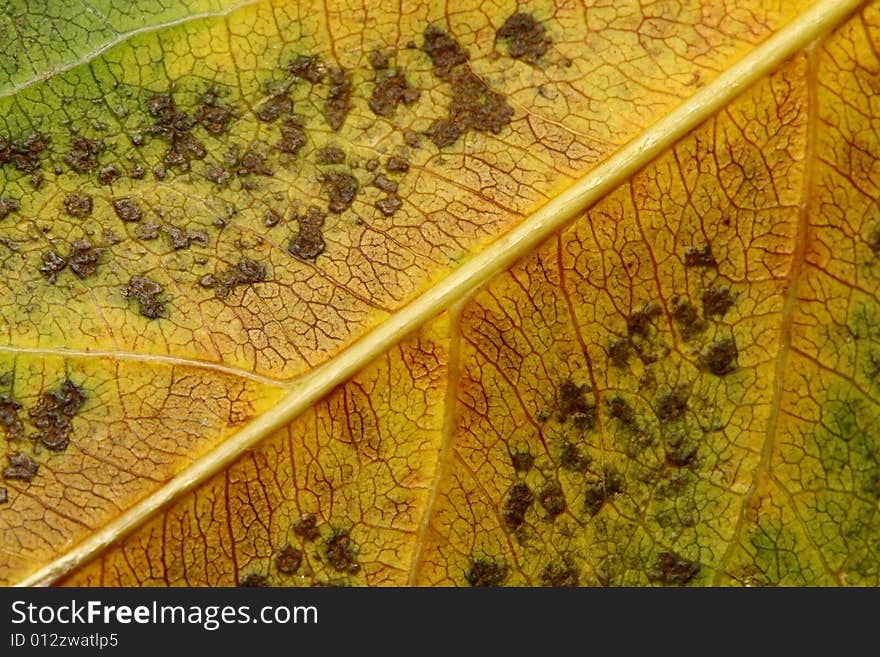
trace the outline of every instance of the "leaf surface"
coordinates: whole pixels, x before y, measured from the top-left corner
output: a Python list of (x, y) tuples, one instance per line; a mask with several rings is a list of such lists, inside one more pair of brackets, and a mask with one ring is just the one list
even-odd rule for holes
[(8, 458), (0, 574), (7, 583), (140, 584), (876, 584), (878, 556), (877, 315), (877, 81), (878, 5), (859, 3), (627, 5), (460, 8), (452, 15), (426, 5), (404, 15), (307, 3), (264, 2), (235, 7), (191, 5), (186, 15), (156, 13), (155, 29), (108, 28), (120, 43), (48, 54), (25, 71), (3, 59), (3, 205), (4, 445)]

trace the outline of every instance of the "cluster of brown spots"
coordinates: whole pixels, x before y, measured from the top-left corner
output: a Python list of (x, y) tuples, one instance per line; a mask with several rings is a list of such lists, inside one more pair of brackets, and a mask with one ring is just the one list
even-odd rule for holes
[(53, 250), (44, 251), (41, 255), (41, 264), (38, 270), (50, 284), (54, 284), (59, 273), (69, 265), (71, 270), (81, 279), (85, 279), (96, 272), (102, 250), (93, 246), (88, 239), (83, 238), (75, 241), (71, 245), (70, 253), (66, 259)]
[(408, 159), (398, 156), (393, 156), (388, 158), (386, 165), (386, 171), (394, 173), (405, 173), (409, 171), (410, 163)]
[(27, 412), (33, 424), (39, 430), (30, 436), (35, 443), (39, 443), (53, 451), (64, 451), (70, 443), (70, 434), (72, 430), (72, 419), (78, 413), (85, 401), (85, 397), (78, 387), (66, 378), (56, 390), (42, 392), (37, 404)]
[(314, 514), (308, 513), (295, 520), (292, 524), (294, 534), (302, 538), (307, 541), (313, 541), (318, 537), (319, 533), (317, 527), (317, 519)]
[(0, 221), (11, 213), (20, 210), (20, 203), (17, 199), (0, 197)]
[(275, 210), (270, 208), (265, 210), (264, 215), (264, 219), (263, 223), (267, 228), (271, 228), (277, 225), (281, 220), (281, 215)]
[(622, 477), (615, 471), (606, 467), (602, 479), (592, 483), (587, 486), (584, 497), (584, 509), (589, 515), (595, 516), (609, 499), (622, 492), (624, 488)]
[(581, 449), (576, 445), (566, 440), (562, 445), (559, 458), (560, 466), (564, 469), (574, 472), (584, 472), (588, 469), (590, 462), (589, 457), (582, 453)]
[(16, 452), (7, 455), (8, 465), (3, 471), (3, 478), (9, 480), (16, 480), (30, 482), (36, 475), (39, 469), (39, 464), (26, 454), (22, 452)]
[(701, 365), (707, 369), (713, 374), (720, 376), (733, 372), (736, 368), (736, 363), (738, 351), (734, 338), (727, 337), (716, 341), (708, 345), (701, 354), (700, 359)]
[(522, 59), (534, 65), (546, 52), (551, 42), (543, 25), (536, 20), (531, 14), (519, 12), (510, 16), (496, 33), (496, 38), (504, 40), (507, 46), (508, 54), (515, 59)]
[(0, 504), (4, 504), (8, 502), (8, 492), (6, 488), (4, 487), (0, 487)]
[(163, 158), (164, 165), (169, 168), (176, 167), (184, 171), (189, 169), (191, 160), (196, 159), (203, 159), (206, 155), (205, 146), (191, 134), (192, 129), (196, 124), (196, 120), (188, 116), (185, 112), (178, 110), (173, 99), (170, 94), (152, 94), (147, 101), (147, 111), (153, 118), (155, 124), (145, 129), (145, 133), (158, 137), (167, 143), (169, 147)]
[(322, 175), (322, 181), (325, 192), (328, 196), (329, 200), (328, 208), (330, 212), (340, 214), (350, 207), (358, 191), (358, 183), (355, 177), (346, 173), (336, 171)]
[(162, 229), (167, 235), (171, 247), (175, 250), (188, 249), (191, 244), (196, 243), (206, 246), (208, 243), (208, 236), (204, 231), (198, 230), (186, 230), (172, 226), (164, 226)]
[(16, 401), (6, 394), (0, 394), (0, 425), (5, 431), (6, 437), (8, 442), (22, 439), (24, 436), (24, 429), (23, 424), (18, 416), (18, 412), (21, 408), (21, 404)]
[(662, 392), (657, 396), (655, 405), (657, 417), (663, 421), (673, 421), (682, 417), (688, 408), (689, 391), (686, 385), (678, 385)]
[(316, 163), (320, 165), (341, 164), (345, 163), (345, 154), (343, 150), (336, 146), (329, 146), (318, 149), (316, 152), (315, 159)]
[(723, 317), (733, 304), (734, 298), (728, 286), (716, 286), (705, 289), (702, 295), (703, 316), (707, 318), (713, 316)]
[(668, 585), (684, 585), (691, 581), (699, 572), (700, 568), (699, 564), (681, 557), (669, 551), (661, 551), (658, 555), (654, 564), (648, 571), (648, 578), (652, 582)]
[(626, 322), (629, 345), (637, 354), (640, 359), (646, 364), (656, 361), (662, 354), (660, 347), (656, 344), (655, 338), (658, 332), (656, 321), (663, 313), (661, 307), (653, 302), (649, 302), (641, 308), (632, 312), (627, 318)]
[(705, 322), (699, 318), (697, 308), (688, 300), (682, 297), (674, 296), (671, 300), (671, 314), (673, 319), (678, 327), (682, 337), (686, 342), (705, 330), (706, 326)]
[(875, 255), (880, 253), (880, 228), (874, 228), (869, 235), (867, 242), (870, 249)]
[(280, 152), (291, 154), (296, 154), (305, 143), (305, 132), (302, 124), (300, 120), (293, 116), (288, 116), (284, 120), (280, 129), (281, 135), (281, 139), (277, 142), (276, 147)]
[(500, 585), (508, 575), (508, 569), (506, 565), (484, 558), (477, 558), (472, 560), (464, 575), (468, 584), (475, 587), (491, 587)]
[(302, 551), (290, 545), (287, 545), (279, 551), (275, 558), (275, 567), (281, 573), (287, 575), (293, 575), (298, 571), (302, 563), (303, 557)]
[(339, 530), (334, 532), (328, 541), (325, 547), (325, 556), (332, 567), (339, 572), (345, 572), (353, 574), (359, 572), (361, 566), (356, 563), (356, 548), (354, 543), (346, 530)]
[(632, 426), (635, 422), (635, 412), (629, 403), (622, 397), (615, 394), (610, 397), (607, 402), (608, 410), (610, 416), (617, 419), (620, 423), (626, 426)]
[(247, 176), (253, 174), (267, 176), (273, 175), (273, 172), (268, 163), (265, 154), (255, 148), (251, 147), (239, 156), (232, 152), (228, 156), (231, 163), (234, 163), (233, 168), (238, 176)]
[(548, 482), (538, 491), (537, 496), (539, 502), (551, 520), (564, 512), (566, 508), (566, 502), (564, 494), (560, 485), (555, 482)]
[(502, 509), (502, 517), (507, 528), (511, 531), (516, 531), (524, 524), (525, 514), (534, 501), (535, 497), (528, 485), (523, 482), (517, 482), (510, 487), (505, 496)]
[(623, 339), (616, 339), (609, 344), (608, 354), (609, 360), (612, 365), (619, 368), (624, 368), (627, 366), (630, 352), (630, 344), (629, 340)]
[(100, 168), (97, 178), (100, 185), (110, 185), (121, 177), (121, 173), (115, 165), (111, 165)]
[(249, 573), (240, 578), (238, 585), (239, 587), (252, 588), (259, 588), (268, 587), (268, 581), (265, 576), (255, 573)]
[(374, 49), (368, 53), (368, 61), (373, 69), (379, 71), (388, 69), (390, 60), (390, 55), (386, 52), (378, 49)]
[(161, 285), (149, 277), (136, 275), (131, 277), (129, 284), (123, 293), (125, 297), (135, 299), (139, 304), (139, 310), (141, 315), (150, 319), (156, 319), (164, 316), (165, 310), (165, 304), (160, 298), (164, 291)]
[(451, 145), (468, 129), (497, 134), (510, 123), (513, 113), (504, 96), (491, 90), (481, 78), (474, 74), (466, 63), (469, 56), (453, 38), (435, 26), (429, 26), (424, 33), (424, 50), (432, 60), (434, 74), (452, 85), (452, 95), (447, 117), (435, 120), (426, 133), (436, 146), (443, 147)]
[(34, 132), (18, 142), (7, 137), (0, 136), (0, 166), (11, 164), (15, 169), (27, 173), (35, 173), (40, 167), (40, 155), (47, 149), (49, 142), (49, 136)]
[(582, 429), (588, 429), (594, 426), (596, 418), (596, 410), (592, 400), (587, 399), (586, 395), (592, 391), (588, 384), (578, 385), (568, 379), (564, 379), (557, 385), (555, 403), (556, 419), (560, 422), (565, 422), (571, 419), (575, 426)]
[(522, 451), (518, 451), (511, 453), (510, 458), (515, 471), (520, 472), (528, 472), (534, 466), (534, 456), (528, 452)]
[(285, 92), (279, 92), (271, 95), (264, 101), (260, 105), (256, 111), (256, 115), (259, 120), (263, 122), (272, 122), (278, 119), (282, 115), (287, 114), (291, 114), (293, 110), (293, 103), (290, 97)]
[(124, 197), (113, 200), (112, 205), (117, 216), (124, 222), (138, 222), (142, 219), (143, 215), (141, 208), (137, 201), (129, 197)]
[(312, 205), (305, 214), (297, 218), (299, 229), (298, 233), (292, 237), (288, 245), (288, 252), (299, 258), (307, 260), (313, 260), (324, 251), (325, 245), (322, 228), (327, 215)]
[(666, 436), (665, 443), (665, 449), (666, 461), (671, 465), (678, 467), (685, 467), (693, 463), (695, 459), (697, 451), (697, 447), (687, 439), (686, 435), (683, 431), (677, 430), (673, 430)]
[(542, 569), (539, 576), (541, 586), (546, 587), (577, 587), (579, 584), (579, 574), (576, 568), (568, 564), (546, 564)]
[(393, 116), (398, 104), (410, 105), (416, 102), (420, 96), (420, 91), (410, 86), (403, 73), (396, 71), (382, 78), (375, 86), (368, 102), (369, 107), (377, 116), (388, 117)]
[(318, 56), (312, 56), (300, 55), (291, 60), (287, 67), (287, 71), (296, 77), (307, 81), (316, 84), (323, 81), (326, 73), (326, 68)]
[(341, 67), (330, 68), (329, 74), (330, 84), (324, 107), (324, 113), (328, 123), (334, 131), (338, 131), (344, 123), (350, 108), (352, 86), (350, 73)]
[(137, 225), (134, 230), (134, 234), (138, 239), (146, 241), (154, 240), (158, 237), (159, 225), (151, 221), (148, 221)]
[(202, 96), (201, 103), (196, 109), (194, 116), (194, 122), (200, 125), (209, 133), (216, 136), (223, 134), (226, 130), (232, 117), (232, 111), (230, 107), (224, 104), (219, 101), (219, 92), (216, 88), (211, 88)]
[(93, 205), (92, 199), (89, 195), (80, 193), (71, 193), (66, 195), (63, 202), (66, 213), (70, 216), (78, 218), (82, 218), (90, 215), (92, 211)]
[(53, 250), (47, 250), (42, 253), (42, 261), (39, 270), (50, 284), (54, 284), (57, 279), (57, 275), (65, 268), (67, 264), (66, 260), (61, 257)]
[(82, 137), (77, 137), (71, 141), (68, 152), (63, 158), (70, 168), (79, 173), (88, 173), (94, 170), (97, 165), (97, 156), (104, 149), (101, 140), (89, 139)]
[(688, 246), (685, 250), (685, 256), (684, 263), (686, 267), (713, 267), (718, 264), (712, 252), (710, 245), (707, 244), (701, 247)]
[(267, 273), (266, 266), (251, 259), (243, 257), (235, 265), (231, 265), (216, 277), (209, 274), (202, 278), (201, 283), (203, 287), (214, 287), (216, 298), (225, 299), (236, 287), (252, 285), (265, 280)]

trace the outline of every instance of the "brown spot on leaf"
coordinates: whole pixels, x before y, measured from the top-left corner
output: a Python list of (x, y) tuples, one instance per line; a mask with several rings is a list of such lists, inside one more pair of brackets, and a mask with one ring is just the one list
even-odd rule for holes
[(136, 201), (128, 196), (113, 200), (112, 204), (115, 212), (120, 219), (125, 222), (139, 222), (142, 218), (142, 212), (140, 207)]
[(610, 344), (608, 353), (610, 362), (614, 367), (623, 368), (627, 367), (630, 350), (630, 341), (623, 339), (616, 339)]
[(662, 311), (658, 304), (650, 302), (640, 309), (631, 313), (627, 320), (627, 330), (630, 336), (648, 337), (654, 320), (662, 315)]
[(539, 490), (537, 495), (539, 502), (551, 519), (556, 517), (564, 512), (566, 508), (566, 501), (562, 489), (558, 483), (554, 482), (549, 482)]
[(195, 123), (199, 124), (209, 133), (216, 136), (224, 133), (232, 117), (232, 111), (230, 107), (224, 104), (219, 101), (219, 92), (215, 89), (209, 89), (202, 98), (201, 104), (197, 107), (194, 117)]
[(18, 416), (18, 412), (21, 408), (21, 404), (16, 401), (6, 394), (0, 394), (0, 425), (4, 428), (7, 441), (10, 442), (24, 438), (24, 430), (22, 422)]
[(319, 83), (324, 80), (326, 69), (318, 56), (311, 56), (301, 55), (296, 57), (288, 64), (287, 69), (294, 76), (308, 81), (312, 83)]
[(6, 488), (4, 487), (0, 487), (0, 504), (4, 504), (8, 502), (8, 492)]
[(324, 108), (324, 114), (332, 130), (339, 130), (343, 125), (350, 108), (350, 103), (352, 87), (350, 73), (341, 67), (330, 69), (329, 75), (330, 79), (330, 84)]
[(40, 443), (52, 451), (64, 451), (69, 444), (72, 427), (72, 418), (78, 413), (85, 401), (85, 397), (78, 387), (66, 378), (56, 390), (49, 391), (42, 393), (37, 403), (28, 413), (31, 421), (38, 431), (31, 435), (31, 439)]
[(469, 585), (476, 587), (492, 587), (497, 586), (503, 582), (508, 573), (508, 569), (505, 565), (483, 558), (478, 558), (472, 560), (465, 574), (465, 579)]
[(250, 147), (238, 160), (236, 167), (236, 172), (238, 176), (244, 176), (252, 174), (267, 176), (271, 176), (273, 173), (267, 162), (264, 154)]
[(154, 119), (154, 124), (145, 129), (145, 133), (158, 137), (170, 145), (163, 158), (164, 165), (169, 168), (176, 167), (183, 170), (189, 170), (190, 159), (203, 159), (207, 153), (202, 143), (195, 139), (191, 133), (192, 128), (197, 124), (197, 120), (191, 118), (184, 112), (178, 110), (172, 97), (168, 94), (152, 94), (147, 101), (147, 110)]
[(357, 573), (360, 569), (360, 565), (356, 563), (356, 551), (354, 543), (351, 539), (347, 530), (337, 530), (326, 543), (325, 550), (325, 554), (330, 564), (336, 571), (340, 572)]
[(238, 585), (239, 587), (254, 588), (268, 587), (268, 581), (265, 576), (255, 573), (251, 573), (244, 576), (239, 580)]
[(451, 69), (467, 62), (468, 58), (467, 52), (463, 50), (458, 42), (439, 27), (429, 26), (424, 33), (424, 41), (423, 50), (428, 54), (432, 61), (435, 75), (442, 78), (446, 76)]
[(605, 468), (602, 480), (589, 484), (586, 488), (584, 499), (584, 509), (590, 516), (595, 516), (609, 499), (615, 495), (623, 491), (623, 481), (619, 474), (609, 468)]
[(540, 584), (544, 587), (577, 587), (579, 584), (579, 574), (576, 568), (572, 566), (564, 564), (547, 564), (542, 569), (540, 575)]
[(88, 194), (74, 193), (66, 194), (63, 204), (68, 215), (79, 218), (85, 217), (91, 214), (93, 206), (92, 198)]
[(673, 430), (667, 436), (665, 442), (665, 451), (667, 463), (679, 467), (684, 467), (690, 465), (694, 461), (697, 451), (697, 447), (688, 440), (686, 435), (683, 431)]
[(718, 376), (722, 376), (732, 372), (736, 369), (736, 362), (738, 354), (738, 350), (735, 342), (733, 338), (723, 338), (708, 345), (701, 355), (700, 360), (702, 365), (712, 373)]
[(386, 163), (386, 169), (388, 172), (399, 173), (405, 173), (409, 171), (410, 166), (410, 162), (405, 158), (397, 156), (391, 156)]
[(110, 165), (100, 168), (97, 178), (100, 185), (109, 185), (118, 180), (121, 175), (121, 173), (115, 165)]
[(734, 300), (729, 287), (725, 286), (707, 288), (702, 295), (703, 313), (704, 317), (717, 316), (723, 318), (726, 313), (732, 305)]
[(79, 173), (87, 173), (93, 171), (97, 165), (97, 157), (103, 148), (103, 145), (100, 140), (94, 140), (81, 137), (77, 137), (71, 141), (68, 152), (63, 159), (73, 170)]
[(139, 304), (139, 309), (141, 315), (150, 319), (156, 319), (164, 316), (165, 310), (164, 302), (159, 299), (164, 291), (161, 285), (152, 279), (146, 276), (132, 276), (128, 285), (124, 292), (124, 296), (137, 300)]
[(717, 265), (716, 260), (712, 253), (711, 246), (707, 244), (701, 247), (688, 246), (685, 250), (685, 259), (684, 263), (686, 267), (713, 267)]
[(566, 440), (562, 445), (559, 458), (561, 467), (567, 470), (577, 472), (585, 472), (589, 466), (590, 461), (589, 457), (583, 454), (578, 446)]
[(266, 266), (251, 259), (244, 257), (236, 264), (230, 266), (217, 277), (215, 288), (215, 295), (219, 298), (226, 298), (232, 290), (240, 286), (252, 285), (265, 280), (267, 273)]
[(390, 179), (383, 175), (377, 175), (372, 181), (372, 185), (385, 192), (391, 194), (396, 193), (398, 189), (398, 183)]
[(687, 411), (689, 392), (686, 386), (682, 385), (678, 385), (659, 394), (656, 400), (656, 410), (657, 416), (660, 420), (667, 421), (677, 420)]
[(20, 210), (20, 203), (17, 199), (0, 197), (0, 221), (11, 213)]
[(558, 384), (556, 392), (556, 400), (555, 405), (556, 417), (559, 422), (564, 422), (571, 419), (576, 427), (584, 429), (590, 428), (595, 424), (596, 414), (592, 401), (586, 399), (586, 394), (592, 391), (588, 385), (577, 385), (569, 379), (565, 379)]
[(299, 226), (299, 233), (290, 240), (287, 250), (294, 256), (308, 260), (314, 259), (324, 251), (325, 245), (321, 228), (327, 215), (312, 205), (305, 215), (298, 218)]
[(331, 212), (339, 214), (346, 210), (352, 203), (358, 191), (358, 184), (356, 179), (350, 174), (339, 172), (332, 172), (324, 175), (322, 178), (324, 189), (329, 198), (329, 203), (328, 207)]
[(880, 254), (880, 228), (876, 228), (869, 234), (868, 241), (868, 245), (871, 250), (874, 254)]
[(280, 129), (281, 134), (281, 138), (276, 145), (277, 149), (282, 152), (292, 154), (296, 154), (305, 143), (305, 132), (302, 123), (296, 117), (286, 117)]
[(59, 256), (55, 251), (49, 250), (43, 252), (41, 257), (42, 261), (39, 270), (49, 283), (55, 283), (58, 274), (66, 267), (67, 263), (64, 259)]
[(206, 233), (200, 230), (196, 231), (182, 229), (172, 226), (166, 226), (162, 228), (168, 237), (170, 244), (174, 250), (179, 250), (188, 248), (193, 243), (197, 243), (204, 245), (208, 245), (208, 237)]
[(528, 472), (533, 466), (534, 462), (534, 458), (530, 453), (522, 451), (517, 451), (510, 455), (512, 464), (516, 472)]
[(523, 525), (526, 512), (534, 501), (534, 494), (525, 482), (517, 482), (510, 487), (506, 493), (501, 514), (506, 526), (508, 530), (515, 531)]
[(547, 36), (544, 26), (536, 20), (531, 14), (519, 12), (510, 16), (497, 32), (496, 37), (505, 41), (510, 57), (517, 59), (523, 59), (532, 64), (536, 63), (546, 52), (551, 42)]
[(368, 60), (371, 66), (375, 70), (386, 70), (389, 66), (389, 54), (386, 52), (379, 49), (374, 49), (368, 53)]
[(648, 572), (648, 578), (652, 582), (668, 585), (684, 585), (691, 581), (701, 570), (698, 563), (683, 558), (670, 551), (660, 551), (653, 566)]
[(137, 238), (145, 241), (149, 241), (158, 238), (159, 225), (150, 221), (137, 225), (134, 229), (134, 233)]
[(293, 521), (292, 525), (294, 533), (299, 536), (308, 541), (315, 540), (319, 534), (317, 527), (317, 519), (315, 515), (310, 513), (308, 513)]
[(705, 330), (706, 326), (704, 322), (699, 318), (696, 307), (688, 300), (681, 297), (675, 296), (671, 299), (672, 311), (672, 317), (677, 325), (684, 340), (689, 340), (699, 333)]
[(371, 96), (368, 102), (370, 109), (378, 116), (389, 117), (394, 114), (396, 107), (400, 104), (409, 105), (417, 101), (421, 93), (416, 89), (412, 88), (402, 73), (397, 72), (385, 78), (375, 85)]
[(10, 480), (31, 481), (37, 473), (39, 469), (39, 464), (26, 454), (22, 452), (15, 452), (7, 455), (9, 465), (3, 470), (3, 478)]
[(73, 241), (67, 262), (73, 272), (81, 279), (83, 279), (95, 273), (98, 265), (99, 255), (99, 250), (94, 247), (87, 238)]
[(607, 402), (609, 415), (617, 419), (623, 424), (628, 426), (634, 424), (635, 420), (635, 414), (629, 403), (622, 397), (615, 394), (610, 397)]
[(302, 551), (290, 545), (286, 545), (275, 557), (275, 565), (277, 570), (281, 573), (287, 575), (293, 575), (298, 571), (302, 563), (303, 557)]
[(396, 195), (391, 194), (377, 201), (375, 207), (381, 211), (384, 216), (389, 217), (393, 215), (402, 205), (401, 199)]
[(50, 136), (34, 132), (30, 134), (22, 140), (16, 141), (9, 138), (0, 136), (0, 165), (10, 164), (19, 171), (33, 173), (40, 168), (40, 155), (48, 146)]
[(276, 211), (270, 208), (264, 212), (264, 226), (270, 228), (276, 226), (280, 222), (281, 218), (280, 214)]
[(315, 157), (316, 163), (321, 165), (336, 164), (341, 164), (345, 162), (345, 153), (341, 148), (334, 146), (327, 146), (317, 150)]
[(259, 120), (265, 122), (273, 122), (283, 114), (290, 114), (293, 109), (293, 103), (289, 96), (285, 93), (277, 93), (266, 99), (256, 110), (256, 115)]

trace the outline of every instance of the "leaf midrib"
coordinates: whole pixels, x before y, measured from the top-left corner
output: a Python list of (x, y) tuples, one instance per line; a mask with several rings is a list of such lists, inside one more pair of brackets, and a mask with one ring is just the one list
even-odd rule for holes
[(19, 586), (48, 585), (132, 531), (151, 516), (234, 461), (243, 452), (283, 426), (424, 323), (464, 298), (505, 270), (630, 177), (750, 86), (773, 71), (781, 62), (845, 20), (864, 0), (820, 0), (681, 104), (526, 219), (471, 258), (331, 360), (302, 376), (276, 405), (156, 490), (73, 548), (19, 582)]

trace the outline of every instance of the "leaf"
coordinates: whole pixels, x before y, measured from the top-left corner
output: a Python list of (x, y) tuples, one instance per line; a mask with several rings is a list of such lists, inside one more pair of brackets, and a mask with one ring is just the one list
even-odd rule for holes
[(123, 21), (76, 53), (60, 46), (25, 69), (0, 60), (10, 79), (0, 91), (4, 271), (3, 446), (7, 456), (0, 577), (10, 584), (541, 584), (876, 584), (878, 579), (878, 301), (877, 79), (880, 5), (849, 2), (664, 6), (549, 6), (467, 9), (447, 17), (427, 4), (406, 15), (262, 2), (239, 7), (195, 6), (127, 35)]

